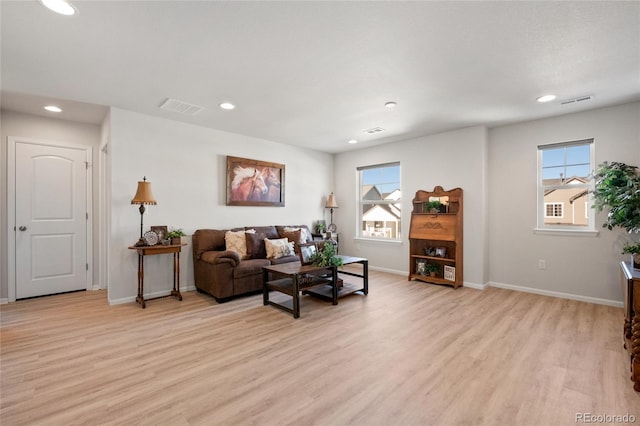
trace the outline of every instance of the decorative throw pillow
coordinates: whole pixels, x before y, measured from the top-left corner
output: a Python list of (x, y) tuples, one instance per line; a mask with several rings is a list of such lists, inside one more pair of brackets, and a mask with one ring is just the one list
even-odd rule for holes
[(302, 234), (302, 230), (298, 229), (300, 230), (292, 231), (287, 231), (283, 232), (282, 237), (288, 238), (287, 239), (291, 242), (293, 242), (295, 246), (306, 243), (306, 238), (304, 238)]
[(241, 259), (247, 259), (246, 233), (255, 233), (254, 229), (243, 231), (227, 231), (225, 234), (225, 243), (226, 249), (232, 251), (236, 252), (240, 255)]
[(266, 251), (266, 255), (268, 259), (277, 259), (286, 256), (294, 254), (294, 242), (289, 242), (287, 238), (275, 239), (268, 239), (266, 238), (264, 239)]
[(312, 235), (308, 232), (306, 228), (294, 227), (285, 227), (283, 231), (288, 232), (301, 231), (301, 238), (305, 241), (303, 241), (299, 244), (305, 244), (305, 243), (313, 241), (313, 239)]
[(264, 259), (267, 257), (265, 244), (264, 240), (266, 236), (264, 233), (246, 233), (247, 256), (252, 259)]

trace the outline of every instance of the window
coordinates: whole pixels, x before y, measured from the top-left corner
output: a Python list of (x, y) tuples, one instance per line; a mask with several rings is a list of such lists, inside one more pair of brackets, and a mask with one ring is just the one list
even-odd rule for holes
[(545, 218), (557, 217), (562, 218), (563, 216), (563, 203), (545, 203)]
[(359, 237), (395, 240), (402, 239), (401, 211), (400, 162), (358, 168), (359, 207), (358, 211)]
[(590, 174), (593, 169), (593, 139), (538, 146), (538, 228), (548, 230), (594, 230), (593, 218), (587, 213), (590, 207), (588, 195), (592, 185)]

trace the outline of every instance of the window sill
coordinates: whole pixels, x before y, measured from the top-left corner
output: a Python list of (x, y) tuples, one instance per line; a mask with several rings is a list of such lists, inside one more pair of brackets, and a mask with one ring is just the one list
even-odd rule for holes
[(596, 237), (599, 235), (599, 231), (595, 230), (584, 230), (562, 229), (536, 228), (533, 229), (534, 234), (539, 235), (571, 236), (586, 237)]
[(354, 241), (369, 242), (377, 243), (394, 244), (402, 244), (403, 242), (402, 240), (396, 239), (388, 239), (369, 237), (356, 237), (355, 236)]

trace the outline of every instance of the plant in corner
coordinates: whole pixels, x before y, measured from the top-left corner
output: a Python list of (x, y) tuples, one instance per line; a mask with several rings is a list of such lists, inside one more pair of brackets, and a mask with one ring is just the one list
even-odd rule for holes
[(610, 230), (616, 227), (624, 228), (630, 235), (631, 242), (626, 244), (623, 248), (623, 254), (631, 253), (634, 268), (640, 269), (640, 243), (634, 241), (634, 236), (640, 234), (640, 173), (637, 167), (618, 162), (605, 162), (599, 165), (593, 176), (595, 183), (593, 192), (594, 202), (593, 208), (598, 212), (608, 210), (607, 218), (603, 226)]
[(341, 258), (337, 257), (334, 246), (331, 242), (326, 242), (323, 246), (322, 250), (317, 251), (311, 258), (314, 266), (342, 266), (343, 262)]

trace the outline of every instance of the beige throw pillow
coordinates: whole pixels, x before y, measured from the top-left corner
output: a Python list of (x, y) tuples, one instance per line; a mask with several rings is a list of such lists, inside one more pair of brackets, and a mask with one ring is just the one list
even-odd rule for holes
[(226, 249), (238, 253), (242, 259), (247, 259), (247, 251), (246, 238), (245, 233), (256, 233), (255, 229), (251, 229), (244, 231), (227, 231), (225, 234), (225, 241)]
[(294, 242), (289, 242), (287, 238), (275, 239), (270, 239), (264, 238), (265, 246), (268, 259), (277, 259), (286, 256), (295, 254), (294, 249)]
[(288, 232), (301, 231), (301, 242), (298, 244), (302, 244), (313, 241), (313, 238), (306, 228), (294, 227), (285, 227), (283, 231)]

